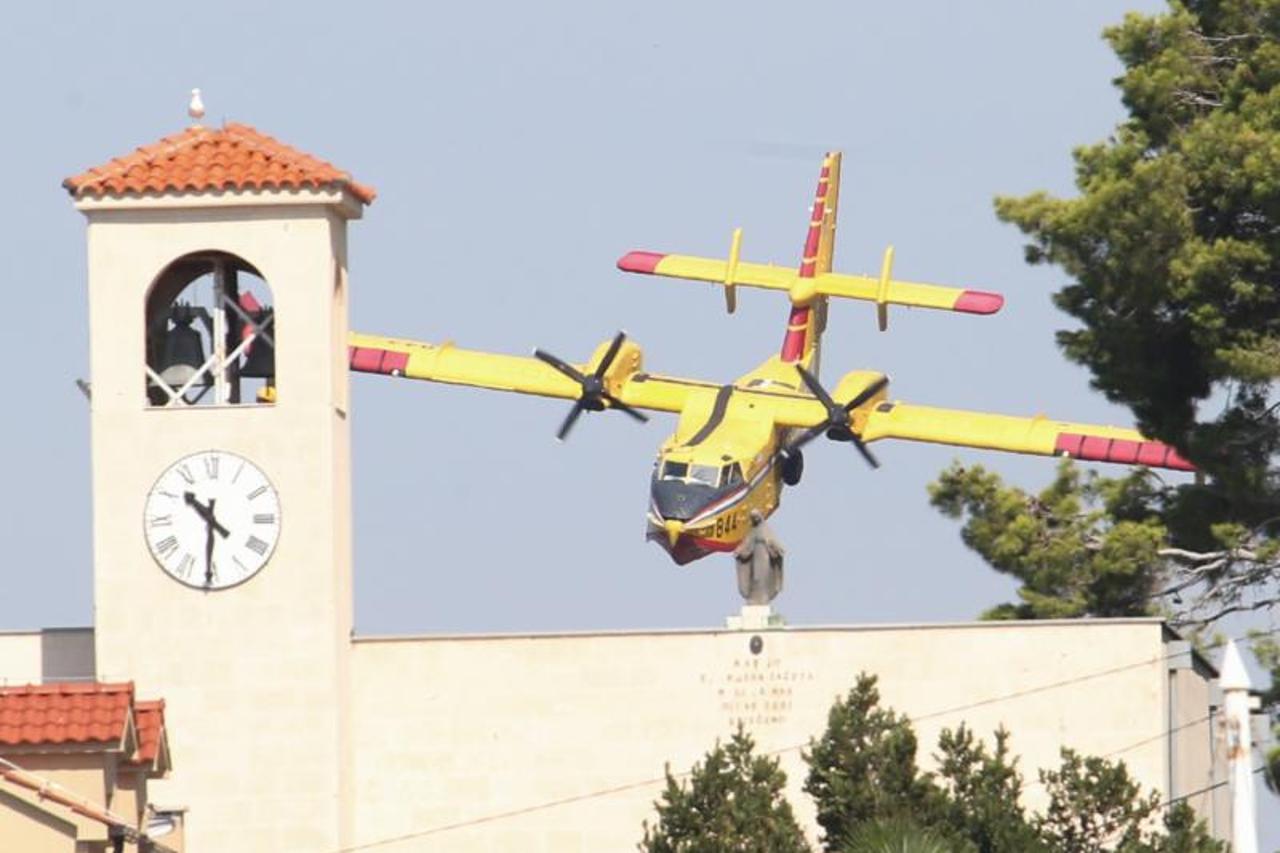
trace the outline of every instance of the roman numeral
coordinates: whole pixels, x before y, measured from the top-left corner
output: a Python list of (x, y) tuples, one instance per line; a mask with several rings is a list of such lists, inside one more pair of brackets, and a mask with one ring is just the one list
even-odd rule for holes
[(255, 514), (253, 517), (253, 523), (260, 525), (270, 525), (274, 524), (276, 520), (276, 515), (269, 513), (265, 513), (261, 514)]
[(189, 485), (194, 484), (195, 480), (187, 464), (182, 464), (177, 470), (180, 475)]
[(264, 556), (267, 550), (268, 543), (254, 536), (250, 536), (246, 543), (246, 547), (258, 554), (260, 556)]
[(212, 479), (217, 479), (220, 465), (220, 458), (216, 456), (211, 455), (203, 458), (204, 466), (207, 478)]
[(246, 462), (242, 461), (232, 478), (231, 482), (235, 484), (244, 470), (246, 466)]
[(260, 486), (247, 495), (247, 499), (251, 501), (266, 493), (267, 489), (266, 486)]
[(175, 536), (170, 535), (161, 540), (154, 545), (156, 553), (162, 558), (166, 558), (176, 551), (178, 547), (178, 542)]
[(172, 526), (172, 515), (157, 515), (151, 517), (148, 522), (150, 527), (157, 527)]
[(184, 554), (179, 564), (174, 571), (176, 575), (184, 579), (189, 579), (195, 563), (194, 557), (189, 554)]

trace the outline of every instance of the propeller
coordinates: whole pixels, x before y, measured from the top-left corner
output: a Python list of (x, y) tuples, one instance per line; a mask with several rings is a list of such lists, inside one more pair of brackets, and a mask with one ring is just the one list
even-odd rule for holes
[(600, 362), (592, 373), (584, 374), (570, 364), (551, 354), (539, 349), (534, 350), (534, 356), (579, 384), (581, 392), (557, 433), (557, 440), (564, 440), (584, 410), (597, 411), (613, 408), (624, 412), (640, 422), (648, 422), (647, 416), (615, 397), (607, 389), (603, 379), (626, 338), (625, 331), (620, 331), (614, 338)]
[(881, 376), (843, 405), (836, 402), (821, 385), (816, 377), (798, 363), (797, 369), (806, 385), (813, 394), (827, 409), (826, 420), (808, 429), (779, 451), (779, 456), (786, 458), (824, 432), (833, 440), (850, 441), (872, 468), (878, 468), (879, 464), (859, 435), (849, 427), (849, 414), (865, 403), (887, 386), (889, 380), (887, 376)]

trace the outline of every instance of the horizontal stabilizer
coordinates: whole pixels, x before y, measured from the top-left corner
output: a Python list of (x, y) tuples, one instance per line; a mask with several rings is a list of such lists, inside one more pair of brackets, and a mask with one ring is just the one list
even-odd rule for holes
[(912, 307), (928, 308), (974, 314), (995, 314), (1004, 305), (1004, 299), (999, 293), (890, 279), (883, 288), (878, 277), (823, 272), (811, 278), (801, 277), (794, 269), (765, 264), (738, 262), (732, 270), (726, 260), (632, 250), (617, 261), (618, 269), (628, 272), (703, 281), (723, 286), (744, 286), (787, 291), (795, 304), (808, 304), (815, 296), (828, 296)]

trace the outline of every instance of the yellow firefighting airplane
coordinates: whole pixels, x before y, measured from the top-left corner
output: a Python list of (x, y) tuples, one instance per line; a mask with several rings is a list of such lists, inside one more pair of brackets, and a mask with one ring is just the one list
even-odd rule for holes
[(351, 370), (569, 399), (575, 401), (556, 437), (564, 439), (582, 412), (615, 409), (646, 422), (642, 409), (680, 414), (675, 432), (662, 444), (652, 476), (647, 535), (681, 564), (735, 548), (749, 529), (749, 514), (754, 508), (768, 517), (779, 505), (783, 485), (797, 485), (803, 469), (802, 447), (820, 435), (850, 443), (873, 467), (879, 467), (866, 444), (892, 438), (1012, 452), (1190, 470), (1195, 469), (1169, 447), (1127, 429), (918, 406), (887, 400), (888, 376), (874, 371), (849, 371), (828, 394), (817, 378), (820, 343), (830, 296), (875, 302), (880, 330), (886, 329), (889, 304), (983, 314), (996, 313), (1004, 303), (999, 294), (892, 280), (892, 247), (886, 251), (879, 279), (831, 272), (839, 187), (840, 153), (829, 153), (824, 160), (799, 270), (739, 261), (741, 230), (735, 232), (727, 260), (635, 251), (617, 262), (623, 271), (699, 280), (723, 286), (728, 310), (734, 311), (737, 285), (786, 291), (792, 305), (780, 352), (729, 385), (653, 374), (643, 370), (641, 349), (621, 333), (600, 345), (586, 364), (571, 364), (538, 349), (531, 359), (352, 333), (349, 352)]

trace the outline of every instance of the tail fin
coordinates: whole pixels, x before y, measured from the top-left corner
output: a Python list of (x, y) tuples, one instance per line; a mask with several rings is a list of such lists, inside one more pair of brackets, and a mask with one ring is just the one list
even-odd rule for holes
[[(829, 152), (824, 159), (818, 183), (798, 276), (802, 279), (812, 279), (832, 270), (839, 190), (841, 152)], [(799, 362), (815, 371), (821, 335), (826, 326), (827, 298), (820, 295), (803, 305), (792, 305), (780, 357), (785, 362)]]

